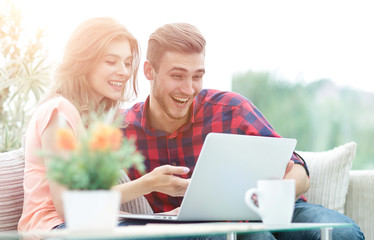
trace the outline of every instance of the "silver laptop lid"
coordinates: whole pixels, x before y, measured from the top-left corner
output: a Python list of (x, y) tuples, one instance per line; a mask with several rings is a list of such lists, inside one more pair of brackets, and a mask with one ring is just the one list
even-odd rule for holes
[(260, 220), (260, 217), (246, 206), (244, 199), (245, 192), (250, 188), (256, 186), (259, 179), (279, 179), (283, 178), (287, 164), (291, 157), (296, 145), (296, 139), (254, 136), (233, 134), (217, 133), (211, 133), (207, 135), (189, 185), (182, 203), (178, 218), (179, 221), (209, 221), (232, 220)]

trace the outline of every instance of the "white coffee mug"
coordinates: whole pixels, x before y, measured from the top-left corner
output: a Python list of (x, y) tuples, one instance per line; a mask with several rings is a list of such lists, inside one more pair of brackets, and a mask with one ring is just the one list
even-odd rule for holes
[[(258, 214), (261, 218), (264, 224), (269, 225), (286, 225), (291, 223), (292, 218), (294, 209), (295, 199), (295, 181), (292, 179), (284, 179), (280, 180), (259, 180), (257, 183), (257, 188), (252, 188), (248, 190), (245, 195), (245, 200), (246, 204)], [(259, 206), (255, 205), (254, 201), (251, 197), (255, 194), (257, 195), (258, 205)]]

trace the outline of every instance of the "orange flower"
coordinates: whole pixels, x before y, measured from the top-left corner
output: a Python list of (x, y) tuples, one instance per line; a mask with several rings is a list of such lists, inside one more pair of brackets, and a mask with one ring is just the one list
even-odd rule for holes
[(98, 124), (94, 129), (92, 134), (92, 138), (89, 143), (91, 151), (92, 150), (97, 150), (101, 151), (112, 150), (117, 150), (120, 148), (122, 139), (122, 135), (121, 131), (117, 128), (108, 125), (102, 124)]
[(116, 128), (115, 128), (111, 135), (111, 139), (110, 137), (111, 143), (111, 149), (113, 150), (117, 150), (121, 147), (122, 139), (122, 133), (120, 129)]
[(56, 133), (57, 145), (59, 149), (64, 150), (73, 150), (75, 149), (77, 145), (77, 141), (72, 130), (68, 128), (59, 128)]

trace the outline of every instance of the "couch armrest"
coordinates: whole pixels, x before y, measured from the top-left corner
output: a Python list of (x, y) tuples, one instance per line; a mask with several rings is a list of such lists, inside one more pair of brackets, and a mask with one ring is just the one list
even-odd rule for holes
[(374, 239), (374, 214), (373, 216), (374, 208), (374, 170), (351, 170), (349, 173), (350, 177), (349, 181), (349, 185), (345, 207), (345, 214), (353, 219), (361, 228), (365, 235), (366, 239)]

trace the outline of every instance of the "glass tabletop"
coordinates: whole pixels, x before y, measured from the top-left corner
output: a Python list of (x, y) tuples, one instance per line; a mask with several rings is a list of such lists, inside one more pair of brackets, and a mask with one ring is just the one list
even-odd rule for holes
[[(157, 223), (142, 225), (118, 227), (111, 231), (72, 231), (68, 229), (58, 229), (50, 231), (18, 232), (0, 232), (0, 239), (52, 239), (56, 238), (61, 239), (126, 239), (130, 238), (133, 239), (146, 238), (150, 239), (163, 237), (164, 238), (171, 238), (181, 236), (215, 235), (220, 234), (227, 234), (228, 238), (234, 239), (237, 233), (248, 233), (268, 231), (274, 232), (287, 231), (295, 231), (317, 229), (330, 229), (340, 227), (348, 227), (352, 224), (344, 223), (292, 223), (288, 225), (266, 225), (262, 223), (249, 223), (227, 222), (215, 222), (213, 223), (195, 223), (173, 224), (167, 223), (163, 224)], [(232, 238), (229, 235), (234, 237)]]

